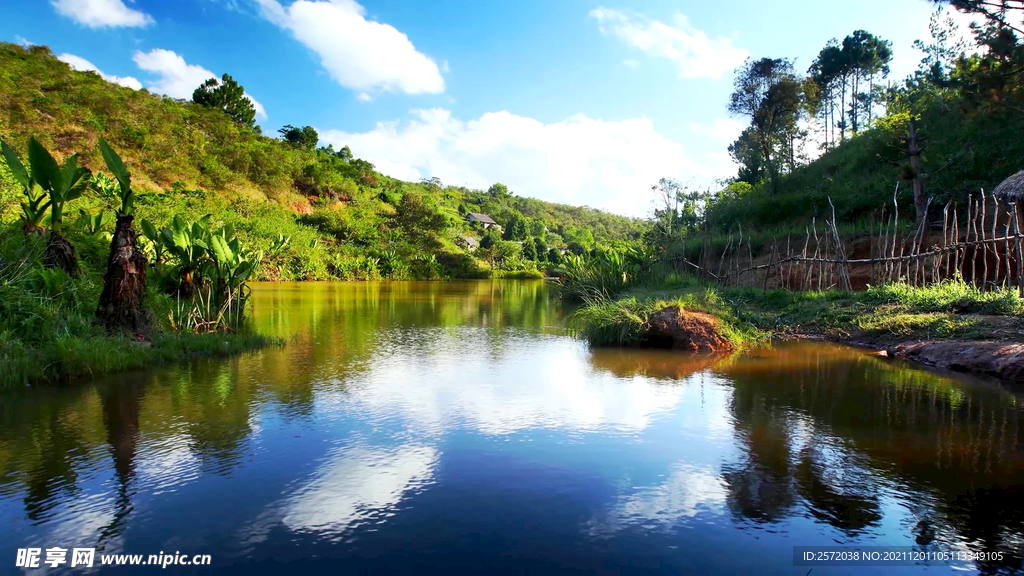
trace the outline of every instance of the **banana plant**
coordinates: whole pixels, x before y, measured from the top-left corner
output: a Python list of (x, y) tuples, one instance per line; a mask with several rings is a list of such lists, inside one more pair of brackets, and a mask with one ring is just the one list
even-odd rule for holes
[(233, 291), (241, 286), (255, 270), (255, 264), (249, 254), (242, 248), (238, 239), (233, 235), (233, 231), (226, 228), (211, 236), (211, 253), (216, 269), (218, 280), (224, 283), (224, 287), (229, 291)]
[(202, 282), (202, 268), (210, 259), (210, 246), (208, 224), (211, 215), (206, 215), (197, 222), (187, 223), (178, 216), (173, 217), (170, 227), (164, 227), (160, 233), (164, 245), (167, 251), (177, 262), (176, 267), (181, 283), (181, 289), (187, 294), (191, 294), (194, 285)]
[(118, 215), (128, 215), (133, 214), (135, 195), (131, 187), (131, 178), (130, 173), (120, 157), (109, 145), (102, 137), (99, 140), (99, 147), (107, 167), (117, 181), (118, 187), (116, 194), (117, 198), (121, 201), (121, 205), (118, 211)]
[(276, 238), (272, 240), (269, 250), (270, 254), (276, 254), (282, 251), (287, 247), (291, 240), (291, 236), (285, 236), (279, 233)]
[(94, 236), (101, 232), (104, 223), (105, 213), (99, 210), (96, 214), (91, 214), (84, 209), (80, 209), (77, 224), (79, 228), (90, 236)]
[(62, 228), (64, 208), (66, 204), (80, 197), (89, 185), (91, 174), (89, 169), (78, 165), (78, 155), (74, 154), (67, 158), (61, 167), (52, 156), (33, 136), (28, 143), (32, 180), (50, 195), (51, 234), (59, 234)]
[(25, 168), (20, 159), (11, 147), (4, 141), (0, 140), (0, 149), (15, 180), (21, 187), (26, 199), (21, 202), (23, 226), (25, 232), (42, 232), (42, 223), (51, 204), (47, 194), (37, 187), (29, 172)]
[(163, 235), (160, 232), (152, 223), (147, 220), (143, 219), (140, 223), (143, 234), (151, 244), (154, 256), (154, 264), (158, 269), (162, 265), (167, 248)]
[(42, 223), (51, 204), (47, 194), (36, 188), (26, 191), (26, 200), (21, 202), (22, 213), (21, 217), (24, 223), (23, 228), (26, 232), (37, 232), (41, 233), (43, 230)]

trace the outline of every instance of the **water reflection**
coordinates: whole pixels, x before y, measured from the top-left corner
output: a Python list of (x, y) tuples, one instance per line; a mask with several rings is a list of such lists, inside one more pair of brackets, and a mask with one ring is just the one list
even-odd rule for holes
[[(565, 334), (560, 308), (540, 282), (265, 284), (254, 290), (258, 329), (285, 336), (289, 345), (225, 360), (202, 360), (64, 389), (33, 388), (0, 395), (0, 514), (13, 520), (0, 527), (0, 558), (23, 546), (98, 546), (106, 550), (148, 553), (171, 548), (213, 553), (225, 566), (250, 571), (258, 560), (304, 560), (316, 567), (393, 568), (564, 570), (735, 570), (790, 573), (793, 544), (953, 545), (1006, 553), (1005, 560), (976, 566), (986, 572), (1019, 569), (1024, 509), (1015, 491), (1024, 481), (1018, 394), (996, 384), (953, 379), (826, 344), (797, 344), (726, 357), (690, 356), (664, 351), (590, 349)], [(724, 546), (747, 552), (693, 564), (700, 551)]]

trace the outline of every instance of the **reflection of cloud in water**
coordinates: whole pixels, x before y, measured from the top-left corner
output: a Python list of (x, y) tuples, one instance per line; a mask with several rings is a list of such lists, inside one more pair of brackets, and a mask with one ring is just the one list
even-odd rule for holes
[(176, 492), (185, 484), (200, 478), (200, 460), (189, 446), (190, 439), (182, 434), (173, 434), (162, 438), (154, 438), (143, 445), (136, 463), (138, 485), (157, 495), (167, 492)]
[[(61, 515), (54, 519), (56, 525), (48, 534), (43, 543), (49, 546), (76, 547), (95, 546), (104, 530), (108, 526), (114, 521), (117, 510), (116, 498), (108, 494), (91, 494), (79, 496)], [(120, 550), (120, 537), (115, 544), (108, 540), (105, 544), (105, 551)]]
[(678, 404), (683, 387), (638, 376), (625, 379), (592, 368), (584, 345), (570, 339), (554, 337), (523, 339), (508, 347), (509, 353), (496, 357), (466, 348), (466, 342), (474, 342), (460, 330), (455, 333), (441, 334), (429, 349), (396, 347), (388, 355), (376, 355), (361, 373), (349, 375), (344, 382), (347, 395), (336, 385), (321, 386), (317, 400), (318, 408), (329, 413), (342, 409), (362, 412), (359, 417), (374, 421), (399, 416), (420, 435), (460, 427), (471, 427), (488, 434), (505, 434), (532, 428), (564, 427), (587, 431), (603, 428), (632, 432), (645, 429), (655, 415), (671, 410)]
[(589, 533), (594, 536), (610, 536), (615, 532), (634, 527), (641, 527), (647, 530), (652, 529), (652, 524), (658, 529), (667, 530), (684, 523), (703, 511), (718, 512), (723, 508), (727, 496), (726, 487), (717, 473), (712, 468), (680, 463), (673, 467), (667, 479), (660, 484), (648, 487), (632, 488), (630, 493), (620, 494), (616, 502), (588, 522)]
[(276, 526), (281, 525), (294, 532), (314, 532), (330, 538), (337, 538), (360, 523), (382, 521), (393, 514), (395, 507), (408, 492), (415, 491), (431, 482), (434, 467), (439, 455), (433, 447), (408, 445), (389, 448), (358, 446), (333, 448), (310, 479), (279, 502), (272, 504), (240, 531), (240, 539), (249, 547), (257, 546), (268, 538), (270, 531)]
[(313, 478), (287, 498), (283, 506), (282, 521), (289, 529), (339, 533), (355, 523), (381, 516), (398, 503), (404, 494), (430, 482), (434, 463), (438, 455), (434, 448), (421, 446), (403, 446), (392, 449), (359, 447), (334, 449)]

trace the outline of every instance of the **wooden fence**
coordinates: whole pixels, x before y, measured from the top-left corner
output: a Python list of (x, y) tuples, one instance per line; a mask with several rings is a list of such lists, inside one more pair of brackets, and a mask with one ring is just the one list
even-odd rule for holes
[(831, 199), (831, 218), (825, 219), (820, 234), (817, 219), (812, 219), (803, 238), (755, 242), (740, 229), (737, 236), (729, 236), (727, 245), (720, 251), (711, 248), (707, 239), (695, 260), (684, 254), (674, 259), (677, 265), (688, 267), (707, 279), (723, 285), (746, 285), (767, 288), (785, 288), (793, 290), (862, 289), (866, 286), (901, 281), (918, 287), (958, 277), (980, 289), (988, 290), (1014, 286), (1024, 298), (1024, 261), (1017, 203), (1003, 203), (982, 191), (979, 197), (970, 196), (963, 219), (954, 203), (950, 202), (943, 209), (941, 222), (923, 220), (915, 226), (899, 221), (899, 207), (894, 196), (893, 207), (886, 206), (872, 214), (870, 233), (845, 241), (839, 232)]

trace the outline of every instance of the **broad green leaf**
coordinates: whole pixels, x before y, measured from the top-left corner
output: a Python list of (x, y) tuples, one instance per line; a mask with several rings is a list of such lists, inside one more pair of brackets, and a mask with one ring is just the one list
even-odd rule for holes
[(118, 181), (120, 185), (123, 196), (129, 194), (131, 190), (130, 173), (120, 157), (109, 145), (102, 137), (99, 140), (99, 147), (107, 167)]
[(251, 274), (254, 270), (253, 264), (247, 261), (241, 263), (238, 267), (235, 272), (235, 281), (240, 284), (246, 280)]
[(60, 176), (57, 182), (51, 179), (51, 194), (55, 201), (68, 202), (81, 196), (90, 183), (91, 171), (78, 165), (78, 154), (69, 157), (60, 169)]
[(233, 259), (234, 253), (222, 235), (215, 235), (212, 239), (212, 251), (217, 262), (222, 264), (231, 262)]
[(31, 189), (32, 183), (24, 166), (12, 148), (4, 141), (0, 140), (0, 148), (5, 159), (16, 181), (20, 184), (27, 190)]
[(151, 241), (155, 243), (159, 241), (158, 233), (155, 227), (148, 220), (142, 219), (140, 225), (144, 235)]
[(50, 192), (55, 188), (60, 188), (60, 169), (56, 161), (50, 153), (33, 137), (29, 142), (29, 157), (31, 176), (33, 181), (42, 187), (45, 191)]
[(180, 222), (179, 218), (176, 216), (173, 221), (174, 228), (173, 229), (173, 244), (178, 247), (184, 250), (188, 250), (192, 242), (191, 236), (188, 229), (182, 224), (179, 226)]

